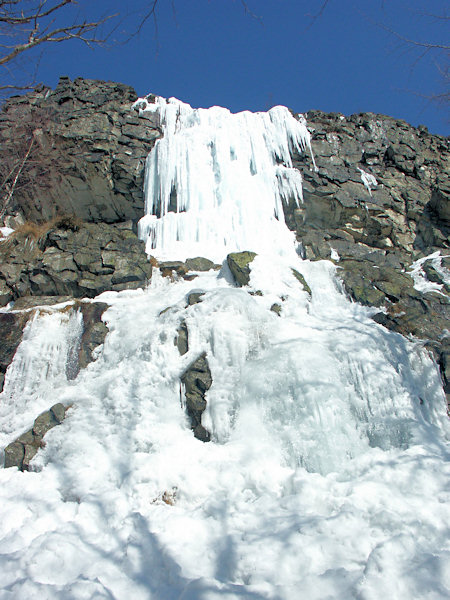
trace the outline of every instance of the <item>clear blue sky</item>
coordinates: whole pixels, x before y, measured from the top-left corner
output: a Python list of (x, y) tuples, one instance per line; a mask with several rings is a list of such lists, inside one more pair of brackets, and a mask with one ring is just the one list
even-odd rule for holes
[[(420, 59), (423, 49), (410, 47), (385, 29), (390, 28), (411, 39), (448, 45), (450, 21), (428, 16), (450, 14), (448, 0), (410, 1), (396, 0), (329, 0), (322, 15), (315, 20), (307, 15), (319, 12), (322, 0), (247, 0), (247, 6), (259, 19), (246, 13), (240, 0), (159, 0), (157, 15), (157, 36), (153, 20), (149, 21), (139, 36), (124, 44), (90, 50), (79, 43), (61, 44), (43, 53), (38, 76), (47, 85), (55, 86), (60, 75), (111, 80), (132, 85), (140, 95), (152, 93), (168, 97), (174, 96), (195, 106), (223, 105), (232, 110), (264, 110), (275, 104), (284, 104), (299, 113), (314, 109), (347, 114), (371, 111), (402, 118), (415, 125), (424, 124), (434, 133), (449, 135), (449, 105), (440, 108), (427, 97), (444, 91), (443, 78), (438, 69), (445, 67), (444, 55), (429, 52)], [(86, 14), (124, 11), (125, 2), (117, 0), (80, 0), (79, 5), (86, 8)], [(121, 28), (132, 25), (133, 16), (114, 34), (120, 36)], [(146, 3), (136, 0), (132, 7), (141, 7)]]

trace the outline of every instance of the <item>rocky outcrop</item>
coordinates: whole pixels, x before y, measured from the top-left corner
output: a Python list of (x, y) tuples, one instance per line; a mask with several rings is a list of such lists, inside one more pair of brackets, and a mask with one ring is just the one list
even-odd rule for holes
[(254, 260), (256, 253), (248, 251), (241, 252), (228, 254), (227, 259), (227, 264), (238, 286), (240, 287), (248, 285), (250, 280), (250, 263)]
[(20, 229), (6, 241), (0, 243), (0, 298), (4, 306), (8, 301), (25, 296), (58, 296), (67, 295), (75, 298), (93, 297), (107, 290), (135, 289), (146, 285), (151, 276), (152, 267), (144, 251), (144, 245), (132, 231), (132, 222), (113, 225), (84, 223), (62, 228), (58, 226), (50, 228), (38, 238), (32, 237), (27, 229), (22, 235)]
[(206, 400), (205, 396), (206, 392), (212, 385), (212, 379), (210, 369), (205, 354), (202, 354), (186, 369), (181, 378), (185, 390), (186, 410), (191, 422), (191, 427), (196, 438), (204, 442), (210, 441), (210, 434), (204, 427), (201, 422), (201, 418), (206, 406)]
[(31, 150), (8, 207), (8, 214), (19, 213), (24, 219), (36, 222), (46, 221), (58, 214), (74, 214), (85, 221), (113, 223), (129, 220), (137, 221), (144, 214), (143, 180), (146, 157), (160, 135), (159, 124), (150, 113), (140, 116), (130, 108), (137, 97), (132, 87), (116, 83), (61, 77), (57, 89), (42, 88), (25, 96), (13, 97), (6, 101), (0, 114), (0, 161), (5, 164), (21, 163), (31, 145)]
[(21, 471), (25, 471), (29, 470), (30, 462), (44, 443), (43, 439), (45, 435), (49, 430), (58, 425), (64, 420), (67, 409), (60, 403), (54, 405), (35, 419), (33, 427), (5, 448), (5, 468), (16, 467)]
[(318, 171), (314, 170), (311, 160), (307, 153), (295, 156), (295, 166), (301, 169), (304, 180), (304, 204), (298, 209), (291, 205), (286, 207), (287, 219), (291, 228), (295, 229), (302, 240), (307, 258), (329, 258), (336, 243), (361, 244), (388, 252), (394, 249), (408, 253), (436, 248), (450, 247), (448, 211), (449, 201), (450, 145), (448, 139), (428, 134), (426, 128), (413, 128), (403, 121), (369, 113), (345, 117), (341, 115), (309, 111), (308, 126), (312, 134), (312, 147), (315, 154)]
[[(149, 112), (139, 115), (131, 109), (137, 94), (125, 85), (62, 77), (55, 91), (43, 88), (25, 96), (8, 99), (0, 115), (0, 164), (21, 161), (30, 147), (26, 173), (12, 195), (6, 213), (15, 224), (24, 218), (42, 224), (57, 215), (76, 215), (87, 224), (67, 223), (62, 227), (53, 227), (34, 238), (18, 234), (7, 243), (0, 243), (0, 307), (29, 296), (52, 297), (93, 297), (103, 291), (142, 287), (151, 275), (151, 267), (132, 229), (144, 212), (143, 179), (145, 158), (161, 133), (156, 117)], [(287, 225), (295, 231), (306, 258), (334, 260), (347, 294), (354, 300), (381, 309), (374, 318), (389, 329), (424, 339), (440, 365), (444, 384), (448, 387), (447, 329), (449, 288), (429, 260), (423, 266), (424, 277), (441, 285), (441, 292), (417, 292), (408, 272), (413, 261), (438, 250), (445, 255), (450, 248), (450, 140), (429, 134), (425, 127), (413, 128), (403, 121), (370, 113), (346, 116), (310, 111), (307, 115), (317, 167), (316, 171), (308, 152), (294, 155), (293, 162), (303, 175), (304, 202), (298, 208), (292, 200), (284, 205)], [(162, 275), (193, 280), (195, 272), (218, 267), (209, 260), (197, 257), (183, 262), (160, 262)], [(238, 286), (248, 286), (253, 252), (231, 254), (226, 259)], [(102, 337), (103, 324), (99, 320), (93, 331), (93, 345)], [(297, 277), (308, 294), (308, 284)]]

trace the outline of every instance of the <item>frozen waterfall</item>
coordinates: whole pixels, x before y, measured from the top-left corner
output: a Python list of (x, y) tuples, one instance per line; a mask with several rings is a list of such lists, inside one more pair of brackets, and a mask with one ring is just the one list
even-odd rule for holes
[[(291, 162), (291, 150), (311, 151), (307, 124), (279, 106), (266, 113), (232, 115), (225, 108), (194, 109), (176, 100), (156, 99), (155, 103), (142, 99), (135, 106), (158, 113), (164, 133), (147, 159), (145, 188), (147, 211), (140, 224), (140, 235), (147, 240), (147, 252), (160, 260), (205, 256), (223, 265), (220, 271), (195, 272), (193, 280), (163, 277), (157, 268), (147, 289), (106, 292), (96, 299), (110, 305), (103, 316), (109, 331), (94, 360), (73, 379), (66, 369), (82, 331), (80, 312), (45, 306), (30, 323), (6, 375), (5, 390), (0, 396), (0, 425), (3, 447), (29, 428), (37, 414), (58, 401), (68, 407), (66, 420), (49, 431), (28, 472), (0, 468), (0, 595), (1, 599), (102, 600), (346, 600), (445, 600), (450, 588), (448, 428), (440, 373), (421, 343), (386, 330), (371, 319), (374, 310), (347, 300), (331, 262), (302, 260), (297, 254), (295, 238), (284, 223), (283, 202), (302, 202), (302, 178)], [(201, 421), (212, 437), (208, 444), (195, 438), (183, 403), (182, 375), (199, 356), (206, 356), (212, 376)], [(227, 252), (255, 250), (248, 287), (237, 288), (224, 261)], [(174, 342), (182, 323), (188, 331), (188, 350), (182, 356)], [(190, 293), (196, 292), (200, 301), (189, 305)], [(300, 272), (311, 290), (301, 284)]]
[(293, 241), (284, 224), (283, 202), (300, 202), (302, 198), (302, 180), (300, 172), (292, 167), (291, 153), (293, 149), (311, 152), (310, 138), (305, 119), (301, 114), (297, 120), (285, 107), (277, 106), (266, 113), (244, 112), (233, 114), (225, 108), (195, 109), (177, 100), (155, 97), (153, 103), (141, 98), (134, 106), (141, 111), (152, 111), (158, 113), (164, 136), (158, 141), (147, 159), (145, 180), (146, 216), (140, 220), (140, 237), (148, 240), (147, 252), (156, 256), (183, 259), (201, 254), (220, 262), (228, 252), (251, 249), (257, 252), (292, 252)]

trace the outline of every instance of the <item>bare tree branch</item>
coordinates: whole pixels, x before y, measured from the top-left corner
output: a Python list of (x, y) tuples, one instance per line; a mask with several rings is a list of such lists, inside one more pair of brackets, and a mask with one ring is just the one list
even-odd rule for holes
[(428, 50), (436, 49), (439, 50), (450, 51), (450, 45), (443, 44), (439, 43), (435, 43), (428, 41), (424, 41), (424, 42), (407, 37), (403, 35), (391, 28), (384, 24), (379, 23), (378, 25), (393, 36), (409, 45), (424, 48)]
[[(0, 0), (0, 67), (4, 68), (8, 65), (16, 65), (18, 59), (21, 55), (32, 56), (31, 62), (36, 62), (35, 55), (29, 52), (37, 47), (74, 40), (78, 40), (89, 46), (105, 43), (112, 31), (111, 26), (104, 32), (103, 27), (109, 20), (114, 20), (117, 14), (106, 15), (95, 19), (80, 18), (79, 12), (73, 12), (78, 1), (74, 0)], [(0, 90), (19, 90), (30, 89), (35, 85), (35, 81), (23, 76), (17, 77), (19, 70), (14, 68), (17, 85), (13, 81), (10, 73), (3, 72)]]

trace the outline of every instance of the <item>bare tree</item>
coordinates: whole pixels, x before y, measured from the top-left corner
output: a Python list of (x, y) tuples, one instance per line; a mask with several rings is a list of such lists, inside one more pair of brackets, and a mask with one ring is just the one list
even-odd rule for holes
[(10, 126), (14, 127), (14, 136), (2, 135), (0, 141), (3, 147), (2, 158), (0, 165), (0, 220), (8, 212), (13, 201), (15, 192), (19, 190), (26, 190), (31, 194), (35, 188), (41, 189), (50, 184), (50, 172), (55, 169), (54, 160), (51, 151), (47, 146), (45, 133), (48, 129), (52, 120), (52, 115), (49, 109), (42, 109), (36, 110), (32, 108), (26, 111), (20, 110), (10, 111), (9, 116)]
[[(71, 40), (78, 40), (88, 45), (103, 44), (113, 29), (104, 27), (115, 19), (119, 15), (105, 15), (98, 18), (87, 19), (79, 9), (76, 0), (0, 0), (0, 90), (23, 89), (31, 89), (36, 83), (31, 75), (18, 68), (19, 59), (26, 53), (29, 57), (34, 49), (50, 44), (65, 42)], [(35, 53), (33, 57), (34, 62), (38, 61), (38, 57)], [(17, 73), (23, 75), (18, 77)]]
[[(426, 34), (420, 39), (387, 24), (387, 10), (390, 6), (383, 0), (379, 0), (379, 7), (382, 17), (375, 19), (369, 17), (364, 8), (355, 3), (348, 9), (360, 12), (363, 17), (374, 25), (387, 32), (391, 37), (399, 42), (401, 48), (412, 52), (411, 65), (412, 70), (423, 59), (432, 57), (432, 62), (440, 75), (443, 92), (427, 93), (422, 92), (418, 95), (440, 104), (450, 105), (450, 46), (448, 42), (448, 27), (450, 20), (450, 16), (444, 7), (441, 13), (431, 13), (425, 10), (419, 11), (414, 11), (405, 6), (405, 10), (410, 10), (420, 24), (422, 30)], [(327, 10), (334, 0), (320, 0), (317, 7), (312, 6), (313, 11), (306, 15), (311, 19), (308, 27), (314, 26)], [(443, 27), (443, 39), (430, 38), (427, 22), (440, 23)]]
[[(426, 57), (432, 56), (434, 64), (440, 75), (442, 84), (443, 91), (438, 93), (424, 94), (420, 94), (440, 104), (450, 104), (450, 68), (449, 64), (450, 54), (450, 44), (436, 40), (422, 39), (418, 39), (405, 35), (394, 29), (383, 24), (379, 25), (388, 32), (391, 36), (399, 41), (401, 45), (413, 51), (415, 56), (412, 67)], [(450, 16), (445, 13), (437, 15), (426, 13), (420, 13), (419, 17), (423, 19), (429, 18), (441, 22), (446, 25), (448, 31), (448, 25), (450, 21)]]

